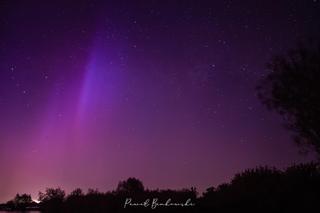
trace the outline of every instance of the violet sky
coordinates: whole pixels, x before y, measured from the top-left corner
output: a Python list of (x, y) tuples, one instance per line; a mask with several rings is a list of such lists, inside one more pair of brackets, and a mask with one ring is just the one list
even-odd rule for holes
[(244, 169), (262, 165), (275, 166), (281, 169), (292, 164), (311, 160), (313, 156), (301, 156), (290, 138), (290, 133), (284, 128), (280, 117), (262, 106), (256, 96), (255, 87), (260, 79), (267, 73), (265, 65), (273, 55), (284, 53), (289, 47), (293, 47), (299, 38), (303, 38), (319, 31), (320, 5), (317, 0), (255, 1), (96, 1), (17, 1), (5, 0), (0, 2), (0, 203), (9, 200), (17, 193), (31, 193), (36, 200), (38, 191), (46, 188), (59, 186), (69, 191), (77, 187), (84, 189), (97, 188), (102, 191), (113, 190), (119, 181), (131, 177), (137, 177), (149, 188), (179, 188), (195, 186), (201, 191), (210, 186), (229, 181), (234, 174)]

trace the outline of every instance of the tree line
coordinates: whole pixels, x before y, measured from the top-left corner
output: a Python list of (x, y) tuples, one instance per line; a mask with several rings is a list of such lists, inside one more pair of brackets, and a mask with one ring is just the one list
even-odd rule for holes
[[(74, 190), (67, 195), (62, 188), (48, 188), (43, 192), (39, 192), (38, 198), (40, 203), (33, 202), (30, 195), (26, 194), (18, 194), (10, 201), (0, 206), (1, 210), (21, 210), (19, 211), (34, 209), (44, 212), (66, 212), (70, 213), (81, 212), (224, 212), (228, 211), (271, 212), (288, 212), (293, 211), (310, 212), (316, 209), (320, 210), (318, 203), (320, 192), (320, 167), (319, 163), (310, 163), (291, 166), (284, 171), (269, 167), (258, 167), (253, 169), (249, 169), (235, 175), (230, 182), (221, 184), (216, 187), (208, 187), (205, 192), (200, 195), (194, 187), (178, 190), (167, 189), (165, 190), (155, 190), (145, 189), (141, 180), (134, 178), (129, 178), (124, 181), (120, 181), (115, 191), (100, 192), (96, 189), (90, 189), (85, 193), (79, 188)], [(153, 210), (151, 207), (151, 201), (156, 198), (159, 203), (165, 204), (171, 198), (170, 204), (179, 203), (184, 203), (189, 200), (196, 205), (193, 206), (183, 206), (179, 205), (159, 206)], [(139, 206), (130, 205), (124, 206), (129, 197), (136, 203), (142, 204), (149, 199), (150, 201), (148, 206), (138, 205)]]

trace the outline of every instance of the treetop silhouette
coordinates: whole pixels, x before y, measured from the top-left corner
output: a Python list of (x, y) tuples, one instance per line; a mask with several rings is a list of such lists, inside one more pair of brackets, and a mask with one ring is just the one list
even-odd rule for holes
[(300, 145), (302, 153), (313, 149), (320, 155), (320, 42), (311, 39), (310, 41), (299, 44), (297, 48), (291, 50), (285, 55), (277, 56), (273, 58), (267, 67), (271, 71), (260, 83), (257, 88), (259, 98), (269, 109), (274, 110), (282, 115), (288, 128), (294, 133), (294, 140)]

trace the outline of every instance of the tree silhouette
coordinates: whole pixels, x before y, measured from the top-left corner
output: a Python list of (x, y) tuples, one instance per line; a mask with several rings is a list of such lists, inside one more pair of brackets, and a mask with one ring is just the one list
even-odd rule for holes
[(295, 165), (288, 168), (284, 171), (268, 167), (258, 167), (253, 169), (249, 169), (237, 174), (232, 178), (231, 182), (222, 184), (215, 188), (212, 187), (208, 188), (198, 200), (198, 208), (204, 212), (209, 209), (212, 212), (235, 212), (237, 211), (250, 212), (306, 212), (319, 211), (319, 206), (316, 204), (318, 199), (317, 199), (320, 189), (320, 168), (318, 163), (309, 163), (305, 164)]
[[(76, 189), (65, 197), (65, 192), (61, 189), (48, 188), (44, 193), (40, 193), (40, 205), (33, 202), (20, 209), (15, 203), (28, 203), (31, 198), (29, 195), (18, 195), (10, 201), (4, 204), (0, 204), (0, 211), (30, 211), (34, 210), (44, 212), (78, 213), (87, 212), (114, 212), (123, 213), (128, 212), (132, 213), (137, 212), (152, 212), (165, 213), (170, 212), (175, 213), (182, 212), (186, 213), (197, 212), (299, 212), (320, 212), (319, 202), (320, 182), (320, 163), (306, 163), (292, 166), (284, 170), (280, 170), (268, 167), (259, 167), (252, 169), (248, 169), (235, 175), (229, 183), (224, 183), (217, 186), (208, 188), (199, 198), (195, 188), (175, 190), (169, 189), (160, 190), (158, 189), (154, 190), (144, 189), (141, 181), (135, 178), (131, 178), (120, 182), (117, 191), (100, 192), (91, 188), (86, 194), (80, 189)], [(154, 209), (137, 206), (123, 207), (124, 201), (129, 197), (138, 202), (143, 202), (147, 199), (151, 199), (155, 198), (160, 202), (166, 202), (169, 198), (174, 202), (183, 203), (190, 198), (196, 206), (188, 207), (181, 207), (177, 206), (167, 207), (161, 207)]]
[(65, 196), (65, 191), (59, 188), (53, 189), (55, 188), (47, 188), (45, 192), (46, 193), (39, 192), (39, 201), (41, 202), (41, 206), (43, 210), (54, 212), (59, 212), (62, 208)]
[(76, 197), (83, 196), (84, 195), (82, 189), (78, 188), (74, 190), (70, 193), (69, 197), (70, 196)]
[(134, 178), (129, 178), (125, 181), (120, 181), (117, 187), (117, 192), (128, 193), (140, 193), (144, 191), (144, 187), (142, 182), (138, 179)]
[(55, 188), (47, 188), (45, 193), (39, 192), (39, 200), (42, 202), (53, 200), (59, 200), (63, 201), (63, 200), (65, 196), (65, 194), (64, 190), (63, 190), (59, 188), (53, 189)]
[(304, 152), (313, 149), (320, 155), (320, 42), (309, 41), (300, 44), (298, 47), (290, 51), (285, 55), (274, 57), (268, 65), (268, 67), (271, 71), (260, 83), (257, 88), (259, 98), (268, 108), (276, 111), (282, 115), (288, 128), (294, 132), (294, 139), (300, 146)]
[(25, 194), (16, 194), (15, 198), (13, 200), (13, 205), (14, 205), (16, 209), (23, 210), (25, 210), (26, 207), (32, 203), (31, 195)]

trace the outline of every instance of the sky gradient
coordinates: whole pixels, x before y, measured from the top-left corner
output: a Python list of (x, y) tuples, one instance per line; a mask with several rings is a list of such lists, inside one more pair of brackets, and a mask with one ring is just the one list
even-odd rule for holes
[(265, 65), (272, 56), (283, 53), (300, 39), (319, 32), (320, 4), (316, 0), (258, 1), (82, 1), (73, 2), (11, 1), (0, 2), (0, 203), (9, 200), (17, 193), (31, 193), (36, 200), (38, 191), (46, 188), (59, 186), (69, 191), (77, 187), (84, 189), (97, 188), (102, 191), (113, 190), (119, 181), (131, 177), (140, 178), (147, 188), (179, 188), (195, 186), (201, 191), (208, 187), (227, 181), (238, 171), (260, 165), (268, 165), (283, 168), (294, 163), (310, 161), (313, 157), (300, 155), (287, 130), (283, 127), (281, 119), (278, 115), (267, 110), (258, 100), (255, 89), (259, 79), (268, 74)]

